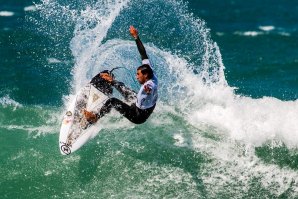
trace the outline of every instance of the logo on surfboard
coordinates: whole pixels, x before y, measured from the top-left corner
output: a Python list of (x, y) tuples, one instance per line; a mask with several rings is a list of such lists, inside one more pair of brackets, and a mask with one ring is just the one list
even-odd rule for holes
[(94, 102), (100, 98), (97, 94), (94, 94), (93, 97), (93, 102)]
[(63, 144), (61, 147), (61, 150), (64, 154), (69, 155), (71, 152), (71, 150), (67, 144)]
[(67, 111), (66, 114), (66, 116), (72, 116), (72, 112), (71, 111)]

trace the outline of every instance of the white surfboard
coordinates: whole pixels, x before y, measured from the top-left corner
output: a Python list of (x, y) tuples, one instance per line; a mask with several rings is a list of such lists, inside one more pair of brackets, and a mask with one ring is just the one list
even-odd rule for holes
[(68, 155), (74, 152), (80, 148), (91, 139), (97, 135), (100, 130), (100, 125), (94, 124), (90, 125), (87, 121), (83, 113), (84, 109), (88, 111), (95, 111), (100, 109), (109, 97), (102, 92), (97, 89), (90, 83), (83, 87), (76, 96), (73, 102), (68, 107), (63, 119), (60, 131), (59, 142), (59, 148), (62, 155)]

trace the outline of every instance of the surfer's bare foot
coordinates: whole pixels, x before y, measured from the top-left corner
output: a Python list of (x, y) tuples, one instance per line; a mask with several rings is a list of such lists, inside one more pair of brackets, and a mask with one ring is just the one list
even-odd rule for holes
[(86, 119), (88, 122), (93, 124), (93, 123), (97, 122), (98, 118), (97, 118), (96, 114), (95, 114), (92, 112), (91, 112), (84, 110), (84, 114)]

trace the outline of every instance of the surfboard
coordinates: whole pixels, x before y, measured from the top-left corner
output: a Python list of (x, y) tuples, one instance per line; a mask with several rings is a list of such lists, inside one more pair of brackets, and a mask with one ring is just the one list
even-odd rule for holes
[(108, 98), (111, 93), (111, 86), (107, 84), (107, 82), (103, 81), (98, 74), (91, 81), (76, 94), (75, 99), (71, 102), (66, 111), (62, 121), (59, 138), (59, 148), (62, 155), (68, 155), (78, 150), (79, 149), (90, 140), (96, 136), (101, 129), (100, 124), (90, 124), (86, 119), (83, 113), (84, 110), (90, 111), (94, 112), (100, 110), (100, 109)]

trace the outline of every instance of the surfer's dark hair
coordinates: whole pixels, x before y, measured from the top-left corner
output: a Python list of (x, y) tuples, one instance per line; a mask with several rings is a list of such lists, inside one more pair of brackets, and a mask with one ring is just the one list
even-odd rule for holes
[(139, 70), (140, 70), (143, 75), (147, 74), (147, 77), (150, 79), (154, 78), (153, 77), (153, 71), (151, 67), (147, 64), (144, 64), (140, 66), (136, 69)]

